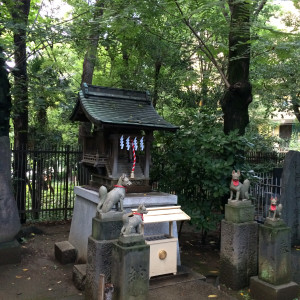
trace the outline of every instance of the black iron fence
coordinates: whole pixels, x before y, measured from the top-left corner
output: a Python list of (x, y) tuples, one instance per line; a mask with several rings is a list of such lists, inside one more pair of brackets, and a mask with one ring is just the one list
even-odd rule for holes
[(252, 202), (255, 207), (255, 218), (257, 221), (262, 223), (268, 215), (268, 213), (271, 202), (270, 202), (272, 197), (278, 197), (280, 202), (280, 197), (282, 190), (282, 181), (281, 177), (283, 169), (281, 168), (274, 168), (272, 172), (264, 173), (259, 173), (254, 177), (250, 186), (250, 195)]
[(274, 152), (276, 151), (270, 152), (265, 152), (251, 151), (246, 153), (246, 161), (250, 164), (259, 164), (264, 163), (264, 164), (268, 163), (274, 167), (278, 166), (282, 166), (285, 158), (286, 152)]
[(47, 149), (46, 148), (40, 149), (12, 149), (12, 178), (15, 196), (19, 210), (20, 218), (23, 223), (29, 220), (58, 219), (67, 219), (71, 217), (72, 212), (74, 205), (74, 186), (87, 184), (89, 180), (89, 173), (80, 163), (82, 156), (82, 151), (68, 146)]
[[(74, 186), (88, 184), (90, 177), (88, 170), (82, 166), (80, 162), (82, 158), (82, 151), (68, 146), (61, 146), (63, 147), (36, 149), (12, 149), (12, 178), (15, 196), (19, 210), (20, 218), (22, 223), (32, 220), (40, 220), (67, 219), (71, 218), (74, 205)], [(280, 194), (280, 179), (275, 183), (272, 175), (259, 175), (257, 182), (251, 183), (251, 192), (253, 196), (253, 200), (257, 209), (257, 219), (264, 218), (266, 207), (270, 193)], [(255, 164), (268, 160), (274, 167), (283, 162), (285, 154), (279, 154), (257, 153), (248, 154), (248, 161)]]

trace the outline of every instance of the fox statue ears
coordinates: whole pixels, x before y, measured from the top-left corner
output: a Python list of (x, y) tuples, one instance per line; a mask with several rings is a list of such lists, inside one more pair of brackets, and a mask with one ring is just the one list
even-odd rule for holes
[[(238, 176), (240, 176), (240, 170), (237, 171)], [(233, 176), (235, 174), (235, 170), (233, 170), (232, 173)]]
[(277, 202), (277, 196), (275, 197), (271, 196), (270, 202), (271, 201), (275, 199)]

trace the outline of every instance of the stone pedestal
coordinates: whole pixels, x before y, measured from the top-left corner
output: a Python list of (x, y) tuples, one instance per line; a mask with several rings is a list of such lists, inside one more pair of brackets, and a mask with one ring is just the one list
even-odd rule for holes
[(252, 222), (254, 219), (254, 207), (249, 200), (245, 201), (236, 200), (232, 200), (227, 204), (225, 206), (225, 220), (231, 222), (235, 223), (239, 223)]
[(268, 221), (268, 217), (264, 225), (260, 225), (259, 230), (259, 267), (258, 278), (262, 280), (271, 284), (278, 285), (290, 282), (291, 280), (291, 249), (290, 242), (291, 238), (290, 233), (290, 228), (285, 225), (282, 220), (274, 221)]
[(88, 238), (86, 274), (85, 299), (90, 300), (96, 300), (98, 296), (99, 280), (100, 274), (105, 274), (105, 282), (111, 282), (112, 249), (113, 243), (115, 243), (120, 235), (120, 232), (123, 224), (122, 219), (123, 214), (116, 212), (110, 212), (108, 213), (99, 215), (92, 220), (92, 235)]
[(221, 227), (221, 240), (220, 263), (220, 282), (233, 289), (234, 290), (238, 290), (249, 285), (250, 277), (257, 275), (257, 256), (258, 224), (253, 221), (254, 217), (254, 208), (250, 201), (245, 201), (245, 203), (240, 201), (237, 203), (229, 203), (225, 208), (225, 220), (222, 220)]
[(20, 244), (16, 241), (18, 240), (12, 240), (14, 241), (4, 242), (0, 243), (0, 265), (10, 264), (14, 264), (22, 262), (21, 261), (21, 249)]
[(251, 294), (254, 299), (279, 300), (291, 300), (297, 297), (298, 293), (298, 285), (291, 281), (291, 232), (290, 230), (281, 219), (273, 221), (271, 219), (267, 218), (264, 225), (260, 225), (259, 232), (259, 267), (258, 276), (251, 278), (250, 285)]
[(121, 236), (118, 241), (113, 245), (112, 258), (112, 282), (114, 286), (113, 300), (146, 300), (148, 295), (149, 283), (149, 270), (150, 246), (146, 244), (142, 235)]

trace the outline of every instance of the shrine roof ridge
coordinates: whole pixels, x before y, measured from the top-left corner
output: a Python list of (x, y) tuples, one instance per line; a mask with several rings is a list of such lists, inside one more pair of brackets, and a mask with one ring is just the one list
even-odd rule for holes
[(150, 93), (147, 91), (140, 91), (130, 90), (115, 88), (99, 86), (83, 84), (82, 92), (85, 98), (94, 97), (116, 98), (120, 100), (125, 99), (135, 101), (143, 101), (151, 103)]
[(152, 104), (149, 92), (144, 92), (113, 88), (104, 87), (84, 84), (81, 91), (78, 94), (78, 99), (76, 105), (70, 118), (73, 121), (91, 122), (98, 125), (120, 127), (133, 127), (142, 129), (175, 131), (179, 128), (173, 125), (165, 120), (158, 114)]

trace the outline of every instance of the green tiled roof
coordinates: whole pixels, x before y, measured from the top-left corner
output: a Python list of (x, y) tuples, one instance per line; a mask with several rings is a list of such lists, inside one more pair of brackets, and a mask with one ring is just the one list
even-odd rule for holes
[(85, 85), (82, 91), (79, 92), (79, 97), (71, 117), (71, 120), (76, 121), (90, 121), (95, 124), (101, 124), (105, 126), (112, 125), (122, 127), (133, 127), (143, 129), (141, 128), (156, 130), (171, 130), (173, 131), (179, 128), (166, 121), (157, 113), (152, 104), (149, 96), (146, 92), (132, 91), (121, 89), (109, 88), (89, 85)]

